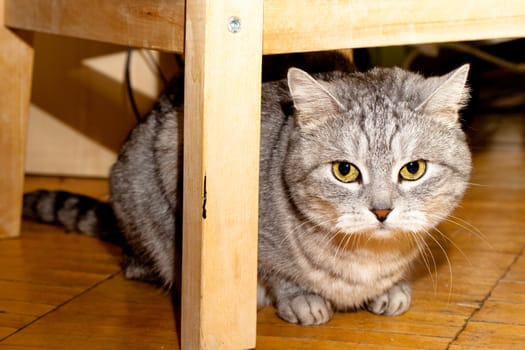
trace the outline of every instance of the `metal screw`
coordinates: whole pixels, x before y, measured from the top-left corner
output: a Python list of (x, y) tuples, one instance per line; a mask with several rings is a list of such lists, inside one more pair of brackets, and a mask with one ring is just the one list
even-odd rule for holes
[(233, 16), (228, 19), (228, 30), (232, 33), (236, 33), (240, 32), (241, 28), (241, 23), (240, 18)]

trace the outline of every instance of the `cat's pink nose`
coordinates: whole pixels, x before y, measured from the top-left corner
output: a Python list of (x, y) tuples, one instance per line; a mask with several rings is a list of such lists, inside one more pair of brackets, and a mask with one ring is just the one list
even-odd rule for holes
[(371, 211), (377, 218), (380, 222), (384, 222), (389, 214), (392, 210), (393, 209), (371, 209)]

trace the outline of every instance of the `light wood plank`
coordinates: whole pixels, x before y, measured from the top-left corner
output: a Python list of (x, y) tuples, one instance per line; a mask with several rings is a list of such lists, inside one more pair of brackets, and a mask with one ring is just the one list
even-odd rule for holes
[[(25, 222), (23, 226), (24, 235), (20, 239), (0, 240), (0, 309), (0, 339), (14, 333), (18, 330), (24, 328), (39, 318), (51, 312), (81, 293), (120, 271), (118, 262), (120, 249), (93, 238), (79, 235), (66, 235), (62, 232), (57, 233), (58, 229), (51, 226), (33, 223), (28, 226)], [(54, 230), (55, 234), (50, 233)]]
[(514, 302), (515, 301), (510, 302), (494, 301), (490, 298), (484, 305), (482, 310), (474, 316), (473, 321), (479, 321), (502, 324), (511, 324), (525, 326), (525, 304), (518, 301)]
[[(257, 346), (257, 350), (274, 350), (278, 349), (295, 350), (370, 350), (377, 349), (376, 346), (368, 344), (351, 344), (337, 341), (297, 338), (288, 338), (290, 339), (268, 336), (260, 336), (258, 339), (261, 346)], [(414, 350), (414, 347), (400, 347), (389, 344), (385, 344), (381, 346), (381, 350)], [(3, 350), (9, 350), (7, 349), (2, 349)]]
[(130, 46), (149, 48), (163, 51), (182, 52), (184, 41), (184, 0), (134, 0), (130, 1), (114, 0), (6, 0), (6, 24), (13, 27), (46, 33), (64, 35)]
[[(174, 350), (179, 349), (176, 328), (176, 321), (173, 315), (174, 310), (171, 306), (170, 295), (159, 290), (154, 286), (144, 283), (128, 281), (120, 274), (83, 293), (53, 312), (17, 333), (11, 336), (0, 344), (0, 350), (6, 346), (16, 346), (20, 349), (30, 349), (34, 347), (40, 349), (128, 349), (132, 348), (147, 349), (167, 349)], [(16, 318), (11, 322), (16, 325)], [(16, 314), (9, 314), (14, 318)]]
[(0, 0), (0, 146), (0, 165), (2, 169), (0, 173), (0, 237), (19, 236), (24, 168), (25, 145), (27, 130), (33, 60), (33, 51), (30, 37), (20, 35), (4, 27), (3, 22), (4, 0)]
[[(500, 6), (495, 6), (492, 0), (443, 1), (425, 0), (382, 1), (350, 0), (331, 2), (329, 7), (324, 0), (264, 0), (264, 46), (264, 54), (304, 51), (314, 51), (344, 48), (371, 47), (434, 42), (472, 40), (507, 37), (521, 37), (525, 35), (525, 3), (520, 0), (509, 0)], [(169, 51), (182, 52), (183, 48), (184, 0), (136, 0), (132, 1), (110, 0), (7, 0), (7, 23), (14, 27), (128, 45)]]
[[(231, 0), (219, 1), (187, 1), (184, 151), (184, 178), (182, 322), (182, 349), (230, 349), (253, 348), (255, 340), (256, 308), (258, 190), (261, 62), (262, 38), (262, 1)], [(239, 17), (241, 25), (240, 32), (229, 32), (228, 22), (230, 17)]]
[(525, 304), (525, 279), (520, 280), (516, 281), (509, 281), (505, 280), (500, 281), (496, 287), (493, 291), (491, 295), (491, 300), (498, 302), (519, 303)]
[(525, 3), (521, 0), (510, 0), (497, 6), (492, 0), (443, 1), (427, 0), (375, 1), (363, 0), (344, 0), (327, 2), (323, 0), (264, 0), (264, 53), (272, 53), (366, 47), (384, 46), (432, 42), (457, 41), (504, 37), (519, 37), (525, 35)]
[(478, 322), (473, 321), (468, 324), (465, 330), (461, 333), (459, 338), (448, 348), (452, 350), (477, 349), (492, 349), (496, 350), (511, 349), (523, 349), (523, 345), (525, 344), (525, 326), (521, 325), (505, 324)]

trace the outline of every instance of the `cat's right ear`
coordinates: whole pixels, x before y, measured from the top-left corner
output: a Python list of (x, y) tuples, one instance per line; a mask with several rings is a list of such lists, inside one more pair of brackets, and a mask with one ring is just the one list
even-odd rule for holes
[(321, 117), (325, 115), (340, 113), (345, 110), (344, 106), (323, 86), (307, 73), (297, 68), (289, 68), (287, 76), (288, 84), (295, 108), (299, 112), (298, 114), (301, 122), (308, 124), (308, 123), (317, 121)]

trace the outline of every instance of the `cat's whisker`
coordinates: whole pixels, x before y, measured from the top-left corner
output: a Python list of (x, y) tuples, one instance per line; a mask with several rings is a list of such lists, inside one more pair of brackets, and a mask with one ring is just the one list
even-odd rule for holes
[[(448, 222), (455, 225), (464, 230), (472, 234), (478, 238), (490, 248), (494, 250), (494, 246), (489, 241), (481, 230), (467, 221), (459, 217), (452, 215), (447, 216), (443, 217), (439, 215), (434, 215), (431, 213), (427, 213), (428, 217), (435, 218), (439, 221)], [(452, 240), (447, 236), (440, 231), (444, 238), (445, 237), (459, 250), (460, 250)]]
[[(327, 220), (323, 222), (315, 223), (308, 220), (305, 220), (298, 225), (290, 232), (290, 235), (284, 235), (282, 239), (279, 243), (279, 246), (282, 246), (285, 242), (291, 238), (296, 237), (298, 231), (306, 227), (306, 230), (313, 232), (317, 231), (318, 228), (322, 228), (323, 225), (333, 222), (333, 220)], [(327, 247), (328, 246), (328, 242), (326, 246)]]
[(337, 259), (338, 253), (348, 249), (348, 245), (351, 243), (355, 245), (350, 248), (353, 250), (356, 248), (355, 243), (358, 239), (359, 241), (359, 236), (352, 233), (344, 233), (344, 236), (337, 248), (335, 253), (334, 258)]
[(410, 235), (411, 239), (415, 242), (418, 252), (426, 267), (430, 275), (432, 274), (430, 267), (429, 262), (427, 255), (427, 251), (426, 251), (424, 246), (422, 245), (416, 232), (411, 232)]
[[(411, 235), (416, 243), (419, 252), (428, 272), (432, 282), (434, 290), (437, 291), (437, 265), (431, 250), (427, 243), (423, 237), (421, 237), (421, 234), (415, 231), (411, 231)], [(428, 257), (429, 255), (431, 260), (434, 268), (433, 271)]]
[[(346, 250), (347, 243), (343, 242), (350, 238), (351, 234), (343, 233), (339, 230), (326, 232), (327, 231), (323, 230), (323, 235), (321, 238), (323, 248), (320, 251), (320, 253), (316, 260), (317, 261), (321, 261), (323, 258), (323, 252), (328, 249), (329, 245), (338, 237), (336, 236), (343, 234), (344, 236), (343, 240), (338, 244), (336, 248), (336, 252), (334, 258), (337, 258), (339, 251), (344, 244)], [(315, 230), (321, 228), (328, 225), (334, 225), (335, 227), (336, 220), (330, 219), (318, 223), (314, 223), (306, 221), (297, 226), (292, 232), (292, 234), (295, 233), (309, 223), (312, 226), (308, 229)]]
[(328, 236), (327, 234), (327, 239), (325, 239), (325, 244), (324, 242), (323, 250), (328, 248), (328, 247), (335, 239), (340, 233), (339, 231), (334, 231), (336, 232), (331, 232)]
[(465, 259), (469, 264), (470, 265), (472, 265), (472, 263), (470, 259), (469, 258), (459, 246), (449, 237), (438, 228), (436, 227), (432, 229), (436, 232), (440, 234), (439, 235), (453, 246)]
[(467, 221), (459, 217), (453, 215), (449, 215), (444, 217), (439, 215), (436, 215), (431, 213), (427, 213), (428, 217), (435, 218), (439, 221), (448, 222), (457, 226), (478, 238), (490, 248), (494, 249), (493, 245), (488, 240), (483, 232), (478, 228)]
[[(414, 231), (414, 236), (416, 241), (418, 245), (418, 248), (421, 253), (423, 258), (429, 274), (431, 276), (436, 273), (437, 273), (437, 266), (436, 261), (428, 244), (425, 240), (419, 233), (415, 232)], [(430, 263), (430, 262), (432, 262), (432, 267)], [(433, 265), (433, 270), (432, 268)]]
[[(453, 246), (457, 250), (470, 262), (468, 258), (461, 248), (446, 234), (442, 231), (441, 231), (437, 226), (432, 228), (433, 231), (438, 233), (441, 237)], [(433, 215), (429, 213), (428, 216), (436, 218), (440, 221), (447, 221), (455, 224), (461, 227), (463, 227), (461, 225), (453, 221), (446, 217), (444, 217), (440, 215)], [(431, 232), (427, 231), (428, 234), (431, 235)]]
[[(298, 225), (291, 231), (289, 235), (284, 235), (282, 239), (279, 243), (279, 247), (280, 246), (284, 245), (286, 241), (292, 241), (292, 245), (296, 245), (300, 243), (297, 242), (293, 243), (296, 238), (300, 240), (297, 236), (297, 231), (304, 229), (315, 234), (320, 227), (323, 233), (322, 227), (327, 224), (331, 224), (335, 221), (331, 219), (316, 223), (306, 220), (305, 220)], [(318, 257), (314, 260), (318, 262), (322, 260), (323, 256), (322, 252), (327, 249), (329, 245), (337, 235), (337, 232), (333, 233), (330, 233), (330, 235), (324, 234), (326, 235), (321, 236), (321, 240), (326, 242), (323, 246)]]
[(348, 235), (344, 235), (343, 238), (339, 243), (337, 247), (334, 255), (334, 259), (337, 260), (339, 253), (345, 249), (346, 249), (349, 239), (350, 241), (350, 236)]
[(476, 187), (483, 187), (488, 188), (492, 187), (491, 185), (476, 183), (470, 182), (465, 183), (469, 186)]
[(449, 274), (449, 292), (447, 302), (450, 302), (451, 297), (452, 293), (453, 275), (452, 266), (451, 261), (447, 253), (445, 248), (443, 246), (439, 241), (439, 240), (434, 237), (430, 232), (425, 230), (426, 235), (432, 239), (436, 244), (437, 246), (441, 251), (446, 260)]
[(473, 225), (469, 222), (461, 218), (451, 215), (448, 216), (448, 217), (444, 219), (446, 221), (454, 224), (477, 237), (486, 244), (492, 249), (494, 249), (493, 245), (488, 240), (486, 236), (480, 229)]
[(371, 241), (372, 237), (372, 235), (367, 235), (366, 239), (367, 237), (365, 244), (367, 244)]
[[(336, 231), (332, 233), (330, 238), (326, 240), (326, 243), (323, 250), (327, 249), (328, 247), (340, 233), (339, 231)], [(343, 244), (343, 241), (340, 241), (336, 248), (334, 256), (334, 259), (337, 259), (337, 256), (340, 249)], [(343, 239), (344, 240), (348, 237), (345, 235)], [(320, 252), (319, 256), (322, 258), (323, 253), (322, 255)]]
[[(295, 236), (296, 232), (304, 226), (305, 226), (308, 224), (316, 226), (318, 226), (318, 224), (313, 223), (309, 221), (306, 220), (304, 221), (293, 229), (290, 233), (291, 236)], [(282, 239), (279, 244), (279, 246), (282, 246), (285, 242), (285, 241), (289, 239), (289, 237), (285, 235), (284, 235)]]

